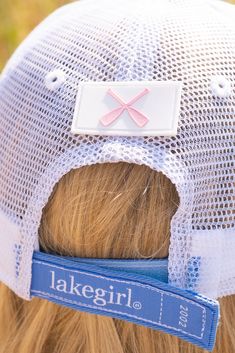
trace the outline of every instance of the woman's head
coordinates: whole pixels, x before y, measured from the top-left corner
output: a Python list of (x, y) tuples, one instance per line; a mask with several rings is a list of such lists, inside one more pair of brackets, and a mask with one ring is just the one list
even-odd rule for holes
[[(0, 80), (0, 236), (0, 277), (10, 289), (2, 284), (0, 296), (0, 353), (86, 352), (119, 353), (200, 351), (173, 337), (142, 327), (115, 319), (77, 312), (34, 297), (28, 304), (31, 292), (33, 252), (40, 246), (41, 251), (59, 255), (106, 258), (159, 258), (167, 256), (170, 241), (169, 282), (176, 287), (189, 288), (208, 296), (212, 293), (216, 297), (235, 293), (235, 279), (233, 262), (235, 245), (233, 234), (234, 230), (234, 64), (234, 10), (223, 2), (208, 0), (140, 0), (92, 1), (71, 2), (50, 16), (25, 41), (6, 66)], [(235, 347), (230, 321), (234, 308), (233, 298), (228, 298), (222, 308), (224, 313), (223, 330), (218, 339), (224, 353), (231, 353), (231, 347)], [(115, 86), (115, 92), (108, 94)]]

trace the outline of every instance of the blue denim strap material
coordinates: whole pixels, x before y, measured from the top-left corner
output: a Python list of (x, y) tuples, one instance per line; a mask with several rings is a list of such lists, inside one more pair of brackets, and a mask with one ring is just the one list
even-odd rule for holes
[(96, 314), (108, 316), (128, 321), (172, 334), (207, 350), (213, 350), (219, 317), (219, 306), (218, 302), (195, 293), (170, 286), (167, 282), (167, 260), (105, 260), (72, 258), (52, 255), (40, 252), (34, 252), (33, 258), (31, 292), (31, 297), (39, 297), (78, 310)]

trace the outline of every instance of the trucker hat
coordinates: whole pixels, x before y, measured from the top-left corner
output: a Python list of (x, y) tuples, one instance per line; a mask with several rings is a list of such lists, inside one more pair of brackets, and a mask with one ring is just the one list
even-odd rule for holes
[[(219, 0), (81, 0), (61, 7), (44, 20), (22, 43), (7, 63), (0, 76), (0, 279), (20, 297), (30, 301), (35, 295), (77, 309), (124, 319), (171, 333), (208, 349), (212, 349), (219, 317), (218, 297), (235, 294), (235, 148), (235, 7)], [(69, 170), (98, 163), (115, 163), (120, 161), (145, 165), (166, 175), (176, 186), (180, 199), (179, 208), (171, 220), (169, 258), (162, 260), (125, 260), (68, 258), (40, 252), (38, 234), (42, 212), (56, 184)]]

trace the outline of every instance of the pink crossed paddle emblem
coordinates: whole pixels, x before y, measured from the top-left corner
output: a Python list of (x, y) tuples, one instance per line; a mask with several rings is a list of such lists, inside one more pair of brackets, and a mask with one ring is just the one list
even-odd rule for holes
[(116, 108), (110, 112), (108, 113), (100, 119), (101, 123), (105, 126), (109, 126), (112, 123), (126, 110), (127, 110), (130, 116), (135, 122), (139, 127), (143, 127), (149, 120), (145, 115), (133, 107), (131, 106), (150, 91), (146, 88), (136, 96), (127, 103), (124, 102), (112, 89), (108, 89), (107, 94), (111, 95), (114, 99), (120, 103), (120, 107)]

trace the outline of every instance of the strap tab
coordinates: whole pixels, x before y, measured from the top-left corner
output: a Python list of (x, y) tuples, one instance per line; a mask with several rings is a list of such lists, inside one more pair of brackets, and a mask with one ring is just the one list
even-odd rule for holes
[[(134, 261), (140, 266), (141, 260), (115, 260), (120, 262), (124, 261), (132, 263), (132, 271), (127, 266), (127, 271), (120, 270), (120, 264), (115, 270), (104, 266), (91, 264), (97, 260), (85, 259), (72, 259), (34, 251), (32, 273), (31, 296), (40, 297), (64, 306), (79, 310), (129, 321), (174, 335), (208, 350), (213, 350), (219, 315), (219, 305), (217, 301), (208, 299), (198, 294), (173, 287), (152, 277), (136, 273), (134, 269)], [(150, 265), (152, 260), (147, 260)], [(154, 260), (155, 266), (157, 260)]]

